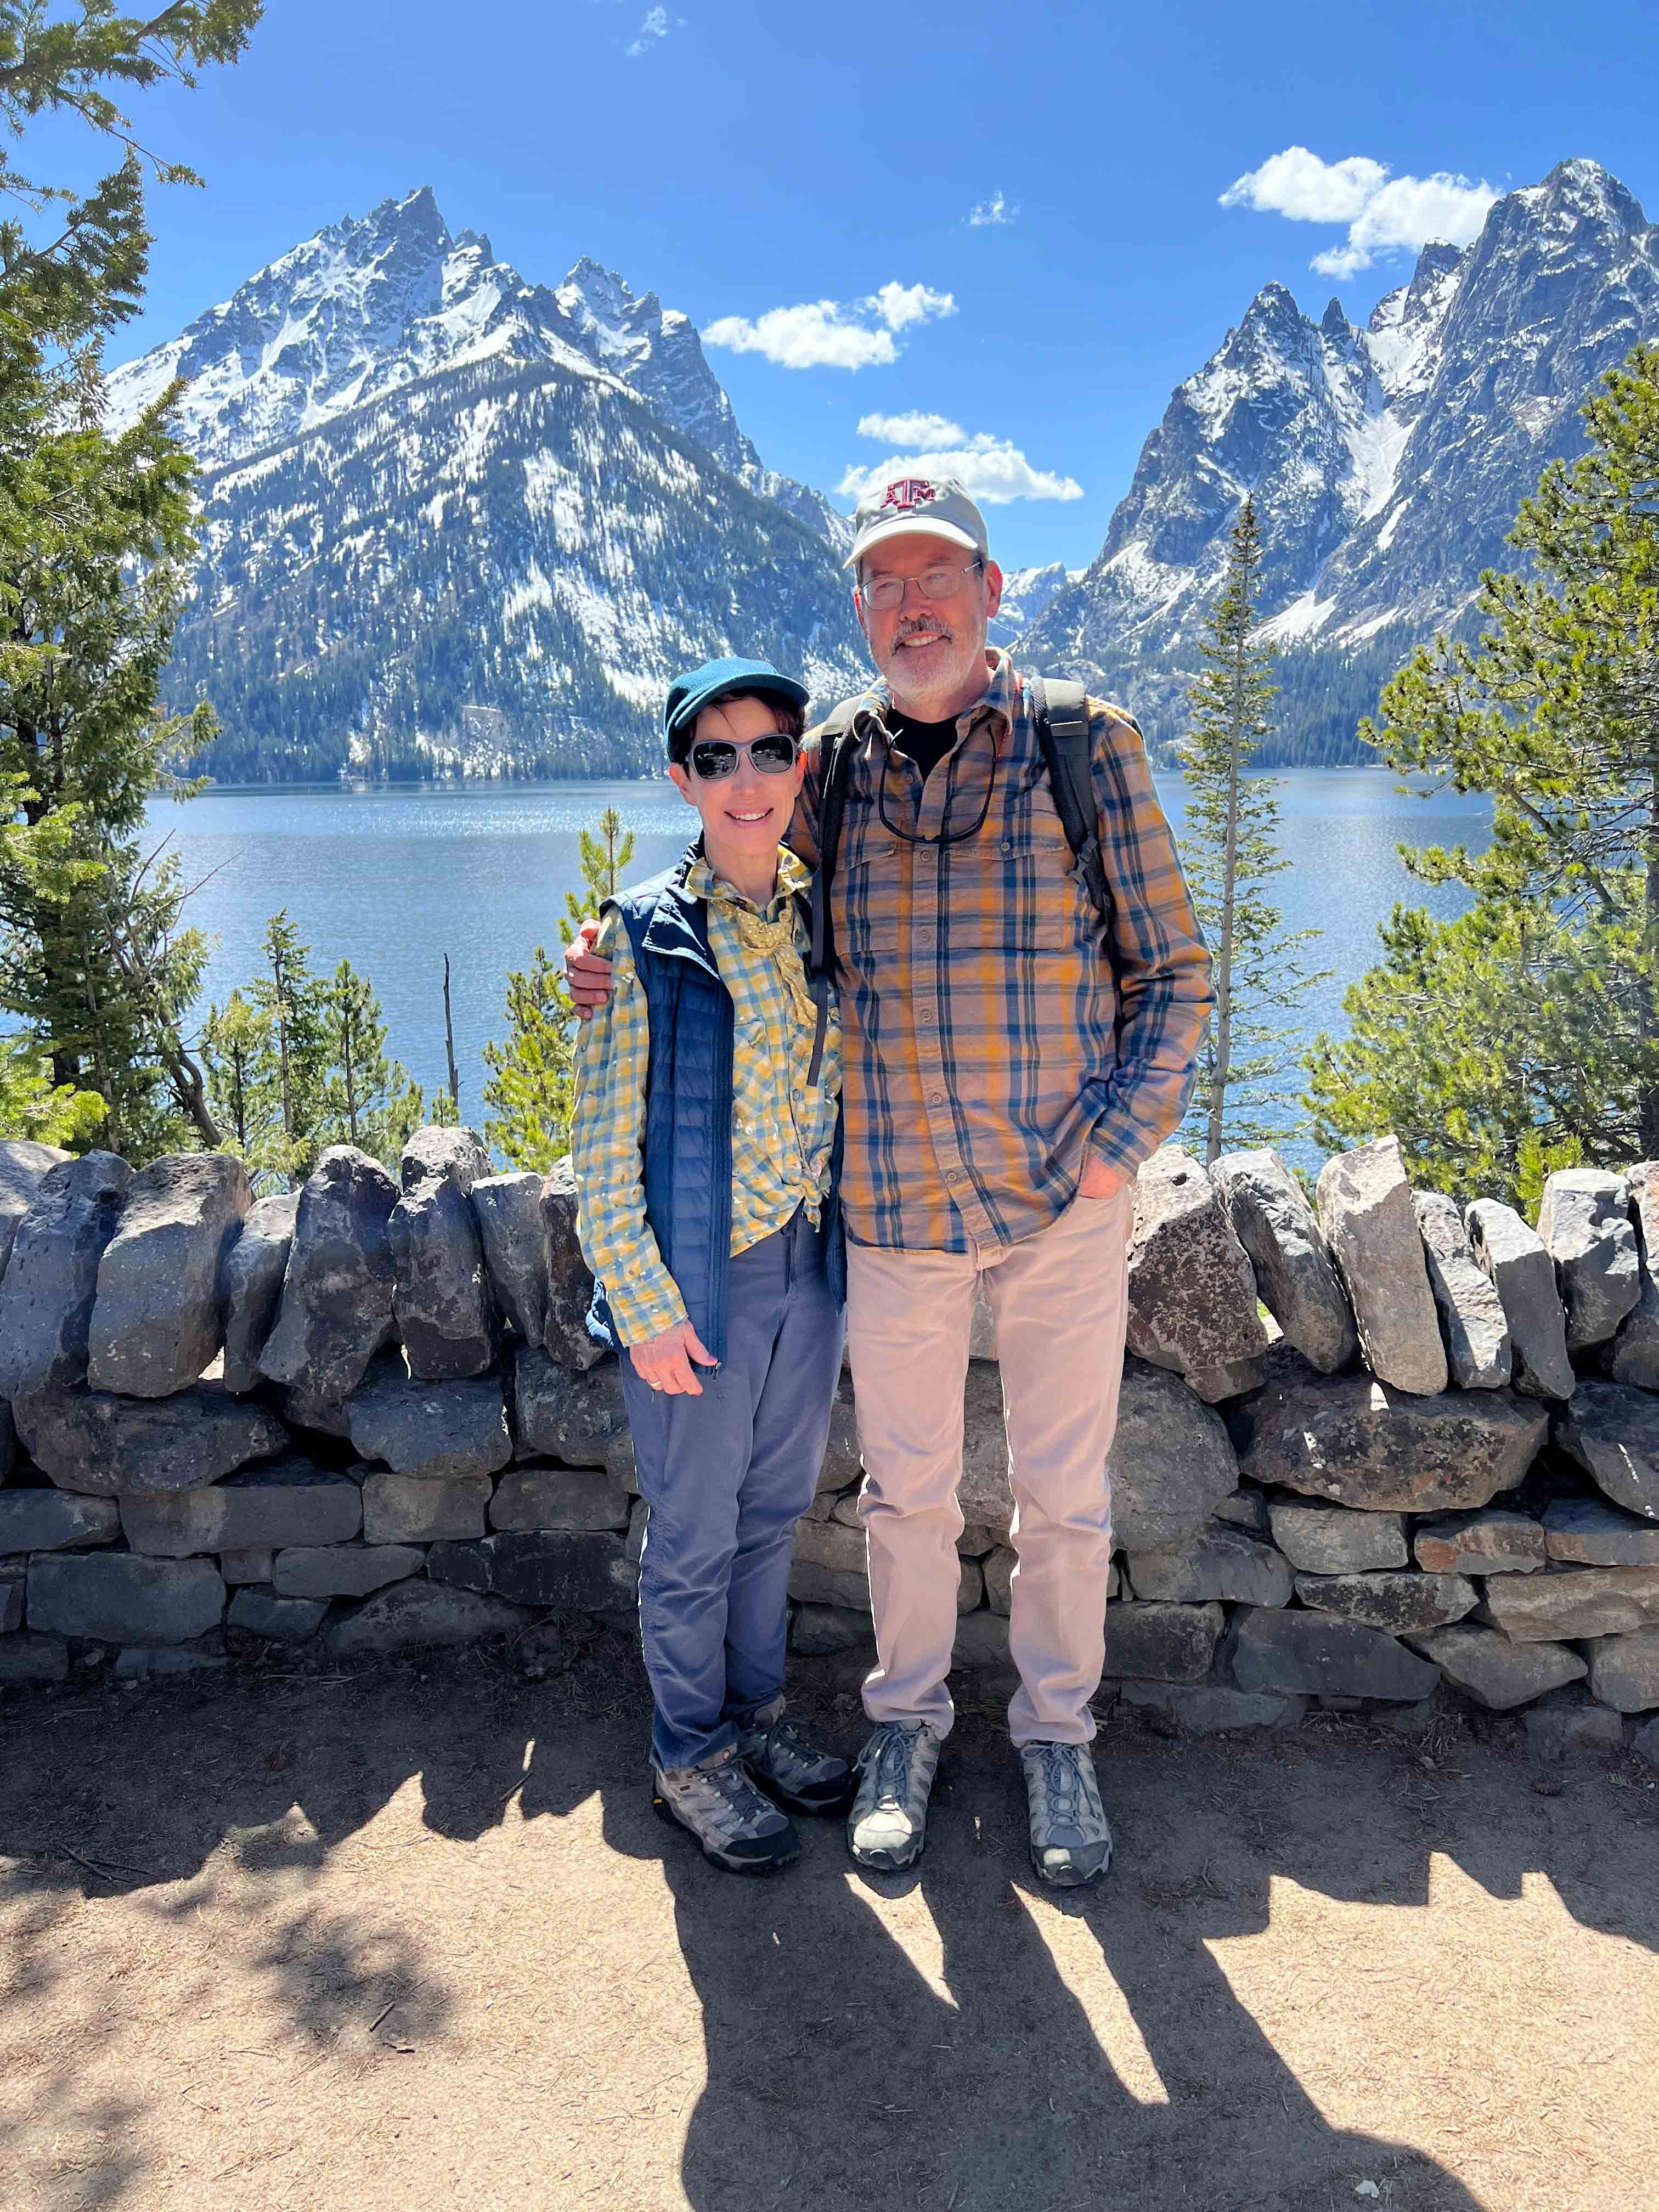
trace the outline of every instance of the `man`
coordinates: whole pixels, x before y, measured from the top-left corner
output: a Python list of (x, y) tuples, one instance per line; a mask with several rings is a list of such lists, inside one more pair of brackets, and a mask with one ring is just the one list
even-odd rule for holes
[[(1126, 1259), (1136, 1169), (1181, 1121), (1210, 1000), (1208, 962), (1134, 721), (1121, 708), (1090, 701), (1090, 761), (1111, 913), (1106, 922), (1079, 877), (1046, 773), (1027, 684), (986, 637), (1003, 589), (981, 513), (957, 483), (907, 477), (866, 495), (854, 515), (855, 611), (881, 678), (853, 711), (845, 809), (830, 890), (842, 1020), (848, 1343), (866, 1475), (859, 1510), (867, 1539), (878, 1659), (863, 1692), (871, 1725), (848, 1830), (854, 1860), (882, 1870), (911, 1865), (924, 1848), (929, 1792), (953, 1711), (946, 1684), (956, 1624), (963, 1395), (975, 1288), (982, 1280), (996, 1325), (1015, 1504), (1010, 1650), (1021, 1680), (1009, 1716), (1026, 1784), (1034, 1871), (1057, 1887), (1095, 1881), (1109, 1866), (1112, 1843), (1091, 1754), (1111, 1547), (1107, 1456), (1115, 1425), (1127, 1310)], [(820, 782), (811, 765), (788, 842), (815, 862)], [(599, 973), (576, 947), (568, 963), (573, 988), (589, 996)]]

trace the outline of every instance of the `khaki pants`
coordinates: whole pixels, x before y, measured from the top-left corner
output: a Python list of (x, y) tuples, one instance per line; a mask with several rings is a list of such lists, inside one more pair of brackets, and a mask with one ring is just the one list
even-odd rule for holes
[(848, 1337), (866, 1476), (858, 1512), (866, 1532), (878, 1662), (864, 1684), (865, 1707), (872, 1721), (923, 1721), (943, 1735), (954, 1717), (946, 1681), (957, 1622), (963, 1402), (975, 1284), (982, 1275), (996, 1327), (1015, 1504), (1010, 1650), (1022, 1684), (1009, 1709), (1013, 1741), (1089, 1741), (1095, 1731), (1089, 1702), (1100, 1680), (1111, 1546), (1109, 1485), (1104, 1465), (1115, 1426), (1127, 1320), (1127, 1246), (1133, 1203), (1132, 1184), (1109, 1200), (1079, 1199), (1051, 1227), (1019, 1243), (965, 1255), (892, 1250), (848, 1243)]

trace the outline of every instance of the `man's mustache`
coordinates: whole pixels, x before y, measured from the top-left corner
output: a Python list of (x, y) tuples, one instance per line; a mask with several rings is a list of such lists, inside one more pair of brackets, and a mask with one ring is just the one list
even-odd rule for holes
[(937, 638), (947, 641), (954, 641), (954, 634), (947, 626), (932, 618), (918, 617), (902, 626), (896, 634), (896, 643), (902, 644), (918, 639)]

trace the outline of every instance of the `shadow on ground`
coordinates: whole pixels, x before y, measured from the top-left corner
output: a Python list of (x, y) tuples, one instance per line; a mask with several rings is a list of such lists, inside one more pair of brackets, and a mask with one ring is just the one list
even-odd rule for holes
[[(1334, 2124), (1258, 2016), (1319, 2040), (1327, 2108), (1334, 2077), (1363, 2105), (1367, 2081), (1388, 2082), (1396, 2123), (1403, 2034), (1432, 2042), (1468, 1995), (1453, 1985), (1379, 1992), (1373, 1949), (1357, 1951), (1353, 1985), (1295, 1963), (1245, 2002), (1226, 1963), (1304, 1893), (1388, 1915), (1424, 1906), (1442, 1861), (1492, 1899), (1512, 1899), (1543, 1875), (1579, 1926), (1659, 1951), (1659, 1796), (1636, 1765), (1543, 1775), (1526, 1760), (1514, 1726), (1449, 1721), (1418, 1743), (1327, 1716), (1292, 1736), (1186, 1742), (1114, 1715), (1098, 1747), (1119, 1846), (1113, 1875), (1095, 1894), (1054, 1899), (1029, 1877), (1018, 1773), (991, 1711), (965, 1713), (943, 1770), (927, 1855), (914, 1875), (866, 1881), (851, 1869), (836, 1823), (813, 1825), (799, 1867), (764, 1884), (723, 1877), (651, 1816), (642, 1762), (644, 1687), (624, 1639), (605, 1635), (548, 1680), (528, 1680), (512, 1652), (480, 1649), (365, 1672), (17, 1696), (5, 1705), (0, 1771), (0, 2075), (33, 2082), (0, 2124), (0, 2172), (22, 2136), (57, 2133), (90, 2147), (54, 2202), (96, 2208), (160, 2203), (140, 2146), (156, 2081), (141, 2067), (115, 2100), (30, 2034), (54, 1989), (67, 1916), (99, 1899), (143, 1907), (157, 1945), (191, 1942), (228, 1859), (240, 1880), (270, 1885), (276, 1908), (248, 1960), (268, 2000), (326, 2063), (351, 2023), (392, 2007), (413, 2040), (441, 2039), (458, 2005), (456, 1978), (376, 1905), (310, 1893), (330, 1856), (413, 1787), (427, 1832), (468, 1845), (522, 1817), (532, 1866), (580, 1881), (566, 1845), (598, 1793), (603, 1845), (670, 1891), (678, 1949), (701, 2009), (704, 2045), (672, 2144), (684, 2201), (712, 2212), (788, 2205), (900, 2208), (1236, 2207), (1276, 2212), (1377, 2202), (1409, 2212), (1490, 2204), (1410, 2143)], [(799, 1702), (850, 1750), (860, 1729), (854, 1699), (806, 1679)], [(104, 2014), (138, 2002), (143, 1974), (112, 1953)], [(585, 2058), (578, 2039), (550, 2058), (578, 2084)], [(1479, 2015), (1456, 2042), (1480, 2065)], [(197, 1970), (205, 2003), (216, 1971), (210, 1942)], [(602, 1931), (625, 1954), (630, 1929)]]

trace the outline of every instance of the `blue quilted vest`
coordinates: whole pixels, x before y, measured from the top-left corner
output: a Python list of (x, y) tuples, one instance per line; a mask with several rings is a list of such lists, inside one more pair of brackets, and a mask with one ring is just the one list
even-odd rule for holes
[[(646, 1218), (698, 1336), (717, 1362), (726, 1358), (732, 1188), (733, 1008), (710, 948), (706, 901), (686, 894), (684, 878), (698, 848), (695, 844), (675, 867), (608, 902), (621, 916), (646, 996), (650, 1036), (644, 1152)], [(843, 1133), (838, 1119), (831, 1163), (831, 1183), (820, 1218), (830, 1285), (838, 1303), (845, 1297), (845, 1249), (838, 1198)], [(596, 1283), (588, 1319), (589, 1333), (614, 1351), (621, 1349), (602, 1283)]]

